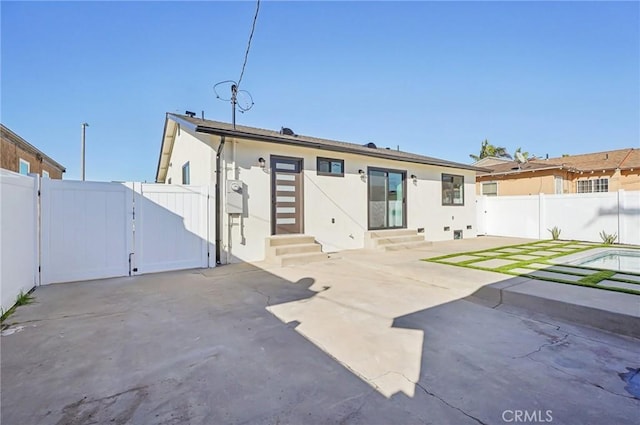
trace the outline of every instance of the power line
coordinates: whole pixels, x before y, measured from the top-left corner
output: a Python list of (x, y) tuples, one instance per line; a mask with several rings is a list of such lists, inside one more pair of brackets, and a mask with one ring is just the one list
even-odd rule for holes
[(238, 81), (237, 85), (237, 89), (239, 89), (243, 76), (247, 62), (253, 36), (259, 11), (260, 5), (260, 0), (257, 0), (255, 13), (250, 34), (248, 41), (247, 49), (246, 50), (241, 72)]

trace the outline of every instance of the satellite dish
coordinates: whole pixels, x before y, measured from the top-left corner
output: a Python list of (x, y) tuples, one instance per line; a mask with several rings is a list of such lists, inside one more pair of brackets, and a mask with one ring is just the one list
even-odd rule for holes
[(527, 161), (523, 154), (521, 152), (517, 152), (515, 153), (516, 161), (519, 163), (526, 163)]

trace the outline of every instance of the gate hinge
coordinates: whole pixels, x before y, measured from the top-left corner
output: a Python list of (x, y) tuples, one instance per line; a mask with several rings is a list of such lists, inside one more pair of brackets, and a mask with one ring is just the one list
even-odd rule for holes
[(41, 192), (42, 191), (38, 190), (37, 195), (39, 198), (41, 196)]

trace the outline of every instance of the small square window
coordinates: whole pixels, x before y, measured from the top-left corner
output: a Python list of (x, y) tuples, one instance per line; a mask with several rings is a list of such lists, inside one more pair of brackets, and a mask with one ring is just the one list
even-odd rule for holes
[(28, 175), (30, 171), (30, 163), (20, 158), (19, 161), (19, 173), (21, 174)]
[(317, 160), (317, 175), (338, 176), (344, 176), (344, 160), (318, 157)]
[(42, 170), (42, 177), (45, 178), (50, 178), (49, 172), (45, 170)]

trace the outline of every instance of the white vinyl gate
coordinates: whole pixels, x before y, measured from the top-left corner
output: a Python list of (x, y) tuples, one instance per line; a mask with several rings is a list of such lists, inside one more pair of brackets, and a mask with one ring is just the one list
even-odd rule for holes
[(209, 266), (208, 256), (210, 241), (210, 204), (207, 187), (133, 183), (103, 183), (42, 179), (41, 194), (41, 284), (113, 277), (145, 273)]
[(145, 184), (135, 183), (135, 232), (134, 266), (136, 274), (180, 269), (208, 267), (209, 223), (208, 194), (207, 187), (193, 186), (182, 186), (159, 184)]
[(41, 190), (41, 284), (102, 278), (129, 275), (128, 255), (132, 247), (132, 192), (123, 184), (42, 179)]

